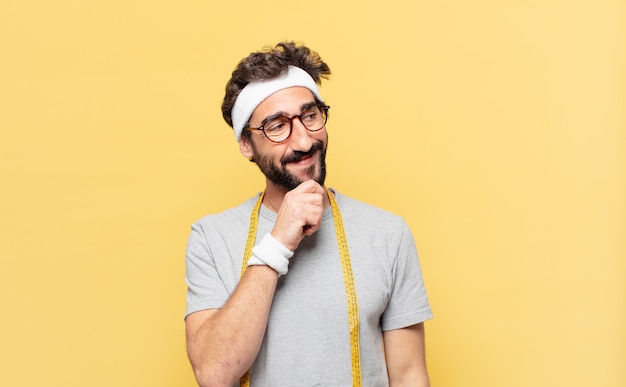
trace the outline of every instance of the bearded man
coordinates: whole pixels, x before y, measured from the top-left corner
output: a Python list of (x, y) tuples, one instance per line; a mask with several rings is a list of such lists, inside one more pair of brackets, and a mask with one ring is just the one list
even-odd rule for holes
[(327, 125), (329, 109), (316, 87), (331, 74), (328, 65), (308, 47), (283, 41), (274, 47), (252, 53), (239, 63), (227, 84), (222, 109), (224, 119), (233, 128), (242, 155), (257, 164), (266, 178), (265, 190), (238, 206), (203, 218), (193, 224), (187, 247), (187, 308), (185, 317), (188, 354), (198, 383), (202, 386), (429, 386), (424, 347), (424, 321), (432, 317), (412, 234), (401, 217), (348, 197), (325, 185), (328, 138)]

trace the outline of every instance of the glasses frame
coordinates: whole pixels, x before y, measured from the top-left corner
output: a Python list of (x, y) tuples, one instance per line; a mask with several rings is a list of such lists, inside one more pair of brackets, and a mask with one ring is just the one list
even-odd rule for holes
[(262, 131), (266, 138), (273, 143), (280, 144), (288, 141), (292, 135), (293, 129), (293, 120), (297, 118), (304, 127), (310, 132), (314, 133), (324, 129), (328, 119), (328, 111), (330, 108), (330, 106), (322, 104), (316, 104), (320, 111), (324, 116), (324, 122), (319, 129), (312, 130), (307, 127), (302, 121), (301, 117), (305, 112), (291, 117), (283, 116), (289, 119), (290, 121), (289, 133), (285, 139), (280, 141), (276, 141), (270, 138), (265, 131), (265, 125), (256, 128), (248, 127), (246, 129), (251, 131), (255, 130), (258, 131)]

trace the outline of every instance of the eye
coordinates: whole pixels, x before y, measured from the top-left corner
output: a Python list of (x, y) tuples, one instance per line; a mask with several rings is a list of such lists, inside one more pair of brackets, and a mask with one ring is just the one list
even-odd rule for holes
[(266, 133), (275, 133), (280, 132), (288, 128), (288, 122), (284, 119), (279, 118), (271, 120), (264, 125), (264, 129)]
[(312, 122), (316, 121), (318, 113), (318, 111), (314, 110), (309, 110), (311, 111), (307, 111), (301, 115), (303, 121), (306, 122)]

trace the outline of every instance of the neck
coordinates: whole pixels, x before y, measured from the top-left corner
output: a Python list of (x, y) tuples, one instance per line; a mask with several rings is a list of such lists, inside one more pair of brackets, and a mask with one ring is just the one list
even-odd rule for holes
[[(289, 191), (268, 181), (267, 180), (265, 192), (263, 200), (263, 205), (272, 211), (277, 213), (281, 206), (285, 196)], [(325, 192), (323, 198), (323, 208), (326, 209), (331, 205), (329, 200), (326, 186), (323, 186)]]

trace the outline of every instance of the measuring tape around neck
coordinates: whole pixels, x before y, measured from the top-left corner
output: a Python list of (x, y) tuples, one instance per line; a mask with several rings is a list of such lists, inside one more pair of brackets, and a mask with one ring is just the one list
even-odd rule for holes
[[(352, 365), (352, 375), (353, 387), (361, 387), (360, 348), (359, 336), (360, 330), (360, 323), (355, 285), (343, 221), (341, 215), (338, 205), (331, 190), (327, 189), (327, 193), (329, 198), (333, 217), (344, 280), (348, 310), (348, 314)], [(258, 225), (258, 216), (264, 193), (262, 193), (259, 197), (251, 213), (250, 220), (250, 225), (241, 268), (240, 278), (243, 276), (247, 268), (247, 263), (252, 254), (252, 250), (255, 244)], [(240, 379), (240, 387), (250, 387), (250, 376), (248, 370)]]

